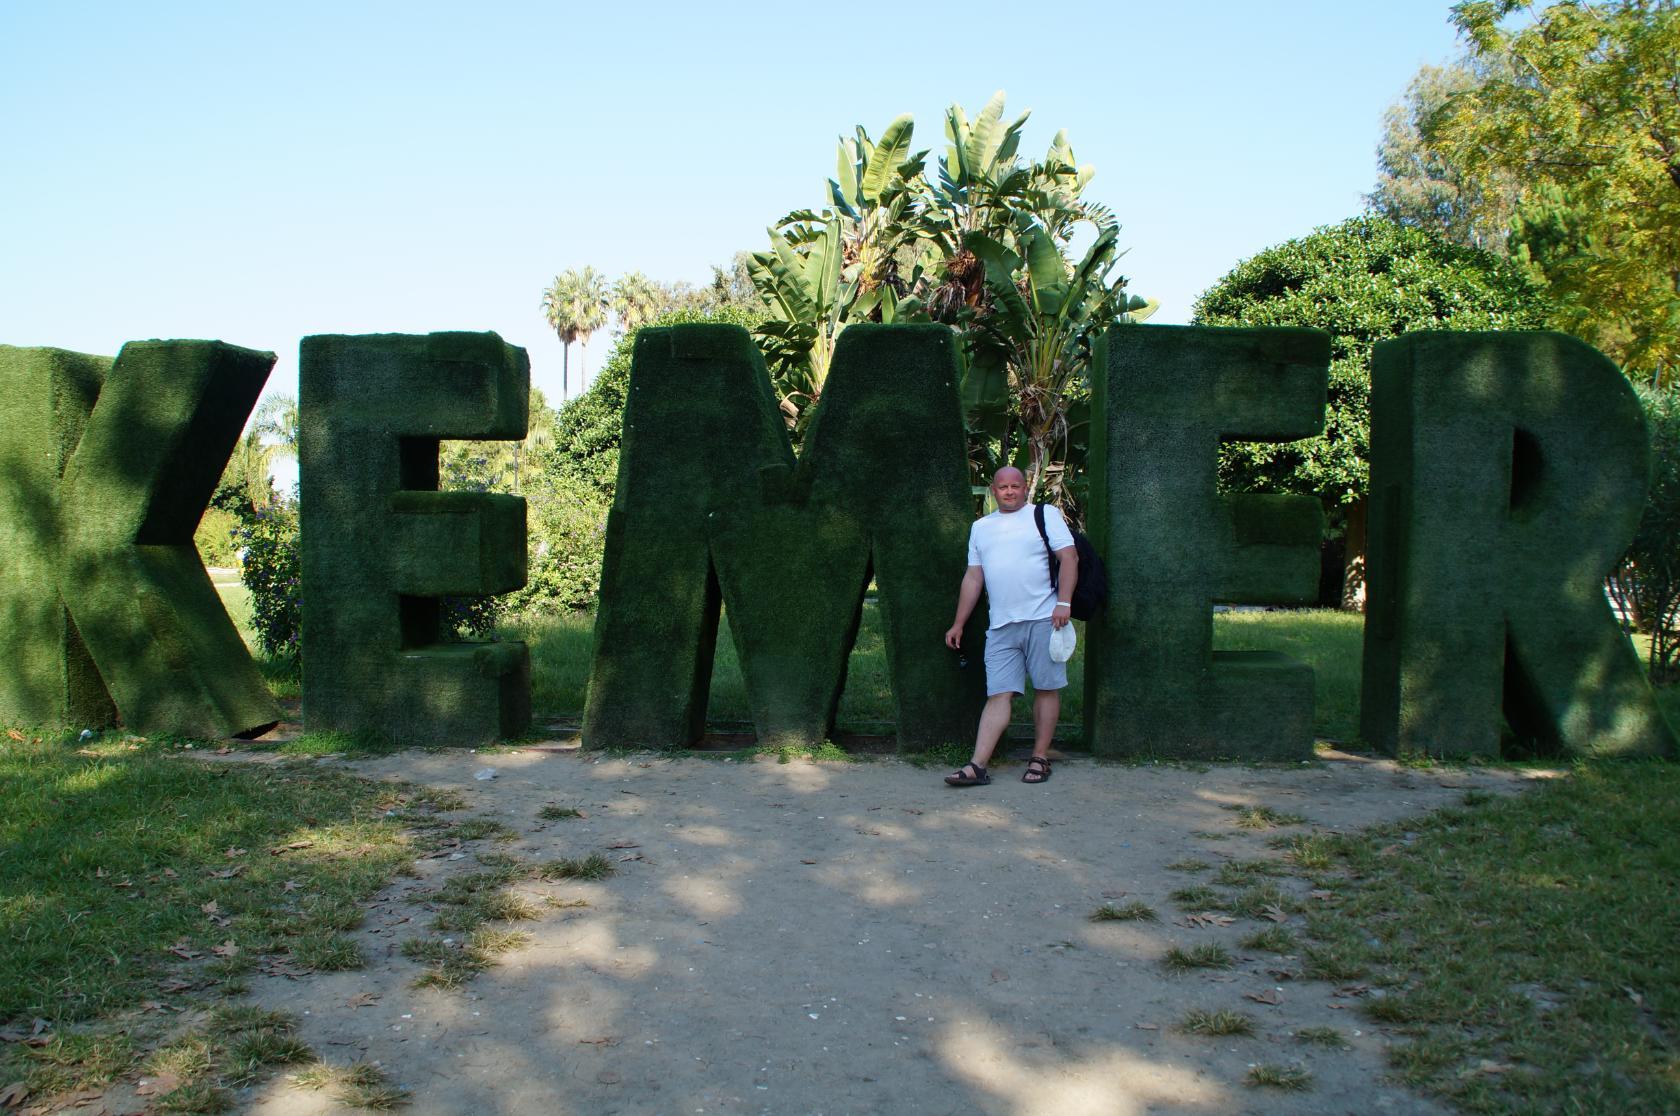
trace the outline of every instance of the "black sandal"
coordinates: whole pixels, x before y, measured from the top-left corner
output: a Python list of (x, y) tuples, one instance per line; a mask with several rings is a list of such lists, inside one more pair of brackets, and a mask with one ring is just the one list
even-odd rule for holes
[[(955, 787), (966, 787), (988, 785), (991, 781), (986, 767), (969, 762), (950, 775), (946, 776), (944, 780), (947, 785)], [(974, 771), (974, 776), (967, 775), (967, 771)]]
[(1027, 766), (1021, 778), (1022, 783), (1037, 784), (1049, 781), (1052, 773), (1051, 762), (1047, 757), (1033, 756), (1027, 761)]

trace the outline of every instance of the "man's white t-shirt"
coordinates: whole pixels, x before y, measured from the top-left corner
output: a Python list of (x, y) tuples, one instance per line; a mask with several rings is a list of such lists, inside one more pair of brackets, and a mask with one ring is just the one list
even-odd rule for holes
[[(1057, 600), (1050, 583), (1049, 567), (1043, 539), (1038, 532), (1031, 502), (1012, 512), (994, 511), (972, 524), (968, 547), (968, 565), (983, 569), (988, 604), (988, 629), (994, 629), (1010, 623), (1050, 618)], [(1058, 507), (1045, 504), (1045, 527), (1052, 552), (1075, 545)]]

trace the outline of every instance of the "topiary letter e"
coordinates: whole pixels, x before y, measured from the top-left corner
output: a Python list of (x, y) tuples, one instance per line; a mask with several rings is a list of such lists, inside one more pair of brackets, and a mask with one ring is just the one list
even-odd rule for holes
[(1316, 597), (1322, 513), (1310, 497), (1216, 494), (1215, 473), (1220, 437), (1286, 442), (1321, 430), (1327, 389), (1328, 336), (1315, 330), (1123, 326), (1108, 333), (1106, 367), (1098, 367), (1093, 399), (1091, 538), (1107, 562), (1111, 595), (1108, 607), (1087, 625), (1086, 734), (1098, 754), (1155, 755), (1176, 758), (1302, 759), (1311, 757), (1314, 683), (1310, 666), (1277, 653), (1212, 651), (1212, 603), (1307, 603)]
[(1617, 367), (1582, 342), (1554, 333), (1421, 333), (1376, 346), (1373, 364), (1370, 528), (1361, 735), (1380, 748), (1444, 755), (1500, 755), (1501, 709), (1514, 733), (1545, 749), (1582, 755), (1671, 753), (1675, 745), (1628, 641), (1619, 629), (1605, 596), (1603, 580), (1637, 528), (1648, 482), (1648, 440), (1638, 400)]
[(529, 366), (523, 350), (504, 344), (494, 333), (435, 333), (427, 335), (314, 336), (303, 339), (300, 364), (300, 449), (303, 604), (304, 715), (308, 728), (364, 734), (409, 744), (478, 745), (523, 733), (530, 716), (529, 658), (524, 643), (445, 643), (439, 597), (502, 593), (524, 585), (526, 574), (526, 502), (516, 496), (438, 491), (440, 439), (520, 439), (527, 433)]

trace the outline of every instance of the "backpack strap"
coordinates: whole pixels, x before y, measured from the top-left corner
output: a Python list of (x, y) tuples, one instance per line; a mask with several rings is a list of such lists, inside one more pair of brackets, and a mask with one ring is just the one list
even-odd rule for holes
[(1034, 508), (1034, 520), (1045, 547), (1052, 591), (1059, 591), (1059, 563), (1055, 557), (1049, 543), (1045, 521), (1045, 504), (1035, 503)]

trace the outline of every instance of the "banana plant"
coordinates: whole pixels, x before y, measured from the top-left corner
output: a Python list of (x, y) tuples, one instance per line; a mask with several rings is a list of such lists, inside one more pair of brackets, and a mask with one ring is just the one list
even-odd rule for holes
[(749, 270), (755, 287), (770, 313), (758, 329), (781, 390), (783, 411), (791, 426), (802, 410), (820, 398), (844, 315), (856, 295), (855, 284), (842, 281), (841, 217), (832, 214), (825, 220), (800, 223), (797, 233), (771, 230), (772, 250), (753, 254)]
[[(1110, 282), (1108, 277), (1119, 257), (1116, 227), (1101, 228), (1081, 260), (1070, 266), (1061, 254), (1056, 237), (1029, 215), (1020, 214), (1012, 238), (1019, 251), (983, 232), (969, 233), (963, 244), (982, 263), (991, 304), (989, 312), (975, 317), (970, 333), (971, 367), (1003, 366), (1007, 374), (1008, 426), (1018, 427), (1025, 442), (1029, 491), (1042, 498), (1059, 499), (1066, 471), (1054, 466), (1065, 459), (1071, 389), (1088, 380), (1094, 340), (1110, 326), (1125, 321), (1140, 321), (1154, 312), (1158, 303), (1126, 294), (1123, 277)], [(1012, 440), (1006, 427), (1003, 439), (1005, 451)]]
[(899, 321), (918, 317), (920, 301), (902, 296), (907, 284), (898, 277), (896, 252), (914, 203), (909, 183), (922, 177), (927, 151), (911, 154), (913, 122), (907, 114), (890, 122), (877, 144), (862, 127), (839, 143), (836, 177), (828, 182), (831, 205), (820, 211), (800, 210), (789, 214), (770, 231), (771, 250), (754, 254), (748, 267), (755, 287), (771, 314), (758, 329), (782, 394), (782, 409), (791, 426), (820, 398), (837, 338), (848, 322), (860, 320)]

